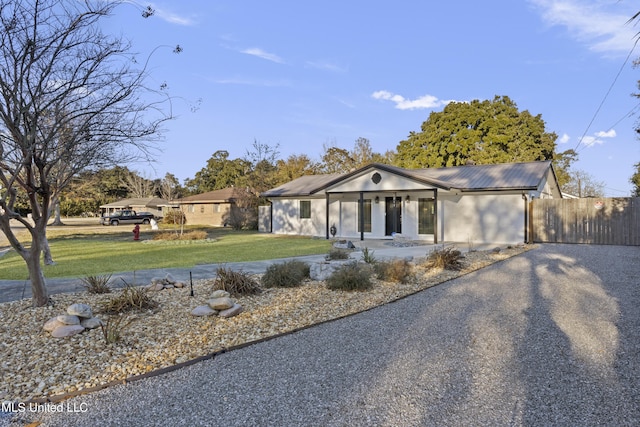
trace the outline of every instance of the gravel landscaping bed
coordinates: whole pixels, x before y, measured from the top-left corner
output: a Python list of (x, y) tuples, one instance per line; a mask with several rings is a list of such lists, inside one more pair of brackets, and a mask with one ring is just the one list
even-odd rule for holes
[(154, 294), (154, 298), (159, 304), (159, 309), (133, 314), (131, 323), (125, 330), (121, 341), (107, 345), (100, 328), (86, 331), (72, 337), (60, 339), (53, 338), (41, 328), (47, 320), (63, 312), (66, 307), (74, 303), (90, 304), (96, 312), (101, 302), (113, 297), (119, 290), (110, 294), (94, 295), (83, 293), (54, 295), (52, 306), (33, 308), (29, 299), (0, 304), (0, 355), (0, 374), (3, 380), (0, 386), (0, 401), (21, 402), (44, 399), (93, 388), (165, 368), (240, 345), (370, 309), (526, 251), (529, 247), (513, 247), (495, 253), (489, 250), (467, 253), (462, 271), (436, 270), (426, 271), (416, 259), (415, 278), (410, 283), (404, 284), (375, 281), (373, 289), (362, 292), (329, 291), (323, 282), (306, 281), (300, 288), (286, 289), (265, 289), (261, 294), (235, 298), (245, 309), (240, 315), (226, 319), (215, 317), (195, 317), (190, 314), (192, 309), (205, 303), (213, 291), (213, 280), (201, 280), (194, 282), (194, 297), (190, 296), (189, 288), (164, 290)]

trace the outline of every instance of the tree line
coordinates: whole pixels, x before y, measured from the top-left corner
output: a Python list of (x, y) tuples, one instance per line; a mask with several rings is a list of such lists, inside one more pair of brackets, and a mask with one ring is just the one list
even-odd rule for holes
[(604, 183), (596, 181), (588, 172), (573, 169), (572, 164), (579, 158), (575, 150), (557, 151), (556, 133), (546, 131), (542, 117), (518, 109), (516, 103), (506, 96), (497, 96), (492, 100), (450, 103), (440, 112), (432, 112), (422, 126), (420, 132), (410, 132), (407, 139), (399, 142), (396, 149), (380, 153), (374, 151), (369, 140), (363, 137), (357, 138), (351, 148), (340, 147), (335, 144), (324, 144), (320, 157), (316, 161), (305, 154), (293, 154), (281, 159), (278, 145), (274, 146), (255, 140), (242, 158), (230, 158), (228, 151), (216, 150), (193, 178), (187, 178), (182, 183), (169, 171), (160, 179), (150, 179), (125, 166), (83, 171), (74, 176), (68, 187), (60, 196), (60, 210), (63, 216), (96, 215), (101, 205), (125, 198), (157, 197), (172, 201), (188, 196), (230, 187), (246, 189), (256, 198), (249, 206), (260, 204), (259, 194), (304, 175), (346, 173), (371, 163), (380, 163), (409, 168), (443, 167), (465, 165), (552, 160), (561, 188), (567, 193), (582, 197), (604, 197)]

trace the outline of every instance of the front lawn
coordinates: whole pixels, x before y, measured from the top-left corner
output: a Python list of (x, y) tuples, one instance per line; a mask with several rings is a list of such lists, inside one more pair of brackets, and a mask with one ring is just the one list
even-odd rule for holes
[[(151, 241), (154, 232), (149, 231), (141, 233), (141, 241), (134, 241), (128, 226), (125, 231), (115, 228), (106, 227), (100, 232), (79, 232), (70, 228), (69, 234), (57, 229), (49, 235), (49, 242), (56, 265), (44, 266), (45, 277), (82, 277), (90, 275), (159, 268), (180, 267), (188, 268), (198, 264), (205, 264), (260, 260), (327, 253), (330, 247), (328, 240), (305, 237), (277, 236), (255, 232), (237, 232), (226, 229), (206, 229), (210, 240), (193, 242)], [(25, 262), (12, 250), (0, 258), (0, 280), (26, 280), (28, 276)]]

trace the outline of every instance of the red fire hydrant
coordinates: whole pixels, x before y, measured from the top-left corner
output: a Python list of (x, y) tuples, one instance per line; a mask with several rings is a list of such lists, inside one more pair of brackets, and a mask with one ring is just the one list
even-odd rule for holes
[(133, 240), (135, 241), (139, 241), (140, 239), (140, 229), (139, 225), (136, 224), (133, 230), (134, 237)]

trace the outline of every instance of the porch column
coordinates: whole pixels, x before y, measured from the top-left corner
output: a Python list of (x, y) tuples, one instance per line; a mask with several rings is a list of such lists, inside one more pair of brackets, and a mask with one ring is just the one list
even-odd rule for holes
[(438, 196), (437, 198), (438, 191), (436, 187), (434, 190), (434, 203), (435, 207), (434, 224), (434, 244), (438, 244)]
[(329, 199), (329, 192), (325, 193), (326, 199), (326, 207), (325, 205), (326, 216), (325, 220), (326, 224), (326, 239), (329, 240), (329, 234), (330, 236), (329, 227), (330, 229), (329, 222), (329, 204), (330, 206)]
[(359, 216), (358, 220), (360, 225), (360, 240), (363, 241), (364, 239), (364, 193), (360, 191), (359, 196)]

